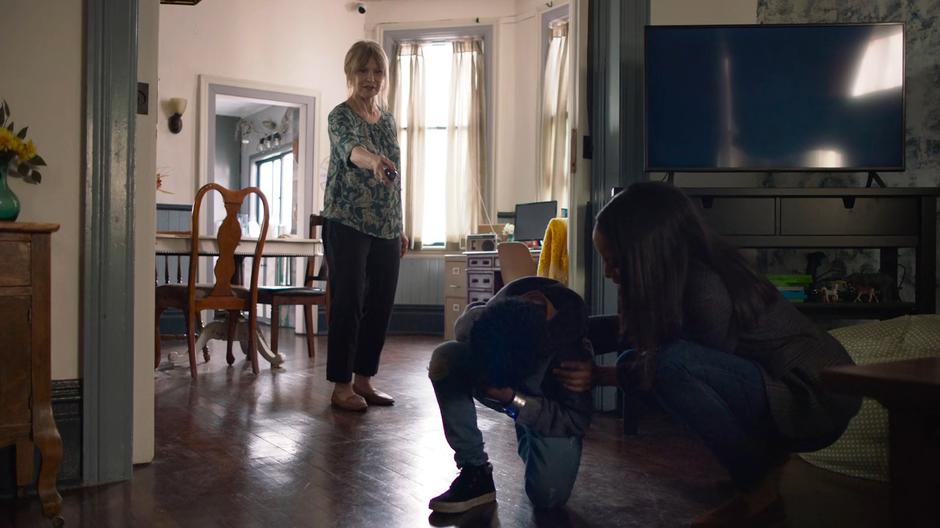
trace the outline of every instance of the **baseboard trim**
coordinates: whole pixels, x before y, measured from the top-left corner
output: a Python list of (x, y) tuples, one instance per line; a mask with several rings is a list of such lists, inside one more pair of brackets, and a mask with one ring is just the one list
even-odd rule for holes
[[(394, 305), (392, 311), (388, 331), (388, 335), (423, 335), (442, 336), (444, 325), (444, 307), (440, 305)], [(324, 310), (318, 310), (318, 335), (328, 335), (328, 327)]]
[[(63, 459), (57, 483), (58, 490), (80, 487), (82, 482), (82, 392), (80, 379), (67, 379), (65, 380), (52, 380), (51, 386), (52, 408), (55, 422), (63, 443)], [(15, 453), (13, 445), (0, 449), (0, 498), (12, 498), (17, 496), (15, 481)], [(24, 489), (27, 495), (35, 495), (35, 483), (40, 465), (38, 450), (35, 454), (34, 467), (36, 471), (32, 484)]]

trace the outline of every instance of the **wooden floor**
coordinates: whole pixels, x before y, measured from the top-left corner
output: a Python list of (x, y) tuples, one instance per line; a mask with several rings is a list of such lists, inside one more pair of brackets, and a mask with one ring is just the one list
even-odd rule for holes
[[(654, 410), (642, 419), (640, 436), (622, 437), (616, 417), (598, 415), (585, 442), (583, 461), (575, 488), (566, 510), (535, 517), (522, 488), (523, 467), (516, 453), (511, 419), (483, 408), (478, 416), (495, 470), (498, 504), (457, 517), (430, 517), (427, 500), (445, 490), (456, 473), (426, 371), (429, 355), (440, 339), (424, 337), (392, 337), (387, 344), (376, 386), (398, 398), (394, 408), (370, 408), (364, 415), (337, 411), (329, 407), (330, 386), (325, 380), (325, 339), (319, 339), (318, 357), (308, 361), (302, 340), (285, 334), (280, 342), (288, 359), (283, 370), (253, 376), (243, 360), (230, 367), (225, 364), (223, 342), (213, 347), (212, 361), (199, 366), (199, 383), (191, 383), (183, 353), (156, 372), (156, 457), (152, 464), (137, 467), (130, 482), (64, 492), (64, 516), (68, 527), (345, 527), (415, 528), (424, 526), (499, 527), (682, 527), (698, 513), (723, 501), (731, 492), (725, 473), (696, 441)], [(888, 527), (886, 486), (821, 471), (794, 457), (786, 468), (783, 488), (791, 527)], [(45, 526), (35, 498), (0, 502), (0, 526)], [(181, 351), (182, 346), (170, 344), (165, 349)]]

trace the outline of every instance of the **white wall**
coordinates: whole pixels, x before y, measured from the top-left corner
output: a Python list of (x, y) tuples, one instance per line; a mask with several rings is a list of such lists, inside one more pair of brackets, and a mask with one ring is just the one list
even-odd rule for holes
[[(453, 25), (473, 22), (477, 19), (494, 25), (496, 45), (495, 70), (495, 170), (497, 210), (511, 211), (515, 203), (535, 200), (537, 101), (540, 66), (537, 9), (544, 9), (544, 3), (527, 0), (510, 1), (502, 0), (407, 0), (370, 2), (365, 16), (351, 9), (352, 4), (325, 0), (229, 0), (223, 2), (204, 2), (194, 7), (164, 5), (160, 9), (159, 87), (162, 101), (171, 97), (185, 97), (190, 100), (181, 134), (171, 135), (165, 128), (166, 113), (160, 109), (157, 144), (157, 171), (170, 176), (165, 181), (166, 189), (174, 194), (159, 194), (160, 203), (191, 203), (196, 185), (198, 128), (198, 74), (203, 74), (317, 89), (323, 96), (318, 143), (321, 159), (327, 155), (326, 113), (347, 95), (341, 62), (349, 45), (365, 36), (375, 38), (377, 27)], [(260, 31), (258, 21), (270, 19), (269, 13), (285, 13), (285, 17), (271, 22), (276, 40)]]
[(650, 2), (650, 24), (661, 25), (727, 24), (756, 24), (757, 0), (656, 0)]
[(539, 119), (541, 73), (543, 69), (540, 39), (539, 16), (534, 2), (517, 2), (518, 12), (515, 20), (502, 24), (504, 28), (514, 27), (513, 71), (514, 77), (511, 86), (512, 98), (503, 108), (502, 121), (511, 123), (505, 133), (512, 136), (509, 143), (512, 147), (508, 162), (507, 172), (500, 171), (497, 186), (498, 193), (497, 206), (500, 211), (514, 211), (515, 204), (536, 201), (538, 197), (537, 192)]
[(82, 180), (81, 144), (83, 73), (83, 23), (82, 2), (62, 2), (54, 0), (3, 0), (4, 31), (3, 38), (8, 45), (6, 53), (0, 53), (0, 94), (10, 105), (17, 127), (29, 126), (29, 136), (48, 165), (42, 172), (43, 183), (30, 186), (15, 178), (9, 184), (22, 201), (19, 221), (58, 223), (61, 229), (52, 235), (51, 290), (51, 353), (53, 379), (73, 379), (79, 377), (79, 300)]
[(161, 102), (171, 97), (185, 97), (191, 102), (183, 118), (183, 131), (175, 135), (166, 130), (166, 112), (160, 109), (157, 139), (156, 169), (170, 177), (165, 180), (166, 189), (174, 194), (159, 194), (160, 203), (192, 203), (197, 180), (198, 120), (198, 76), (202, 74), (318, 90), (322, 96), (317, 144), (320, 159), (328, 155), (329, 142), (326, 133), (326, 116), (331, 108), (346, 98), (346, 86), (342, 60), (351, 44), (363, 38), (365, 17), (348, 8), (348, 3), (331, 0), (227, 0), (202, 2), (195, 6), (160, 5), (159, 42), (159, 90)]
[(471, 21), (477, 18), (485, 19), (510, 16), (516, 13), (514, 2), (506, 0), (477, 0), (473, 1), (461, 0), (401, 0), (387, 1), (368, 2), (368, 11), (365, 16), (367, 31), (373, 31), (376, 26), (382, 24), (407, 24), (420, 23), (433, 26), (435, 22), (444, 25), (453, 20), (465, 21)]

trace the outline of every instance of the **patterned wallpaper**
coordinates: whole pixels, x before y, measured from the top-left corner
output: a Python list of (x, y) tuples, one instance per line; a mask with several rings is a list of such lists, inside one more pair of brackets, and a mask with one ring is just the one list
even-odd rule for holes
[[(905, 22), (906, 52), (905, 62), (906, 74), (906, 171), (902, 173), (888, 173), (881, 175), (888, 186), (920, 187), (940, 187), (940, 58), (940, 0), (757, 0), (757, 23), (827, 23), (860, 22)], [(865, 185), (866, 174), (817, 173), (805, 174), (776, 174), (763, 180), (762, 186), (852, 187)], [(858, 250), (827, 250), (822, 268), (845, 269), (845, 273), (864, 272), (878, 270), (878, 252)], [(799, 272), (806, 267), (806, 252), (775, 250), (755, 256), (759, 267), (768, 271)], [(899, 276), (903, 278), (900, 295), (903, 300), (913, 301), (914, 251), (908, 250), (899, 254)]]

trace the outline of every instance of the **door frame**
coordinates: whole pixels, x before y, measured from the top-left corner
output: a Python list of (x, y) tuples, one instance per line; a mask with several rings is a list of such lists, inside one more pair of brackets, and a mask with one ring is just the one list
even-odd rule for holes
[(85, 0), (84, 43), (85, 98), (82, 137), (84, 149), (83, 172), (81, 263), (81, 350), (83, 425), (82, 440), (82, 478), (85, 486), (130, 479), (132, 473), (134, 329), (135, 132), (137, 97), (138, 31), (139, 0)]

